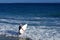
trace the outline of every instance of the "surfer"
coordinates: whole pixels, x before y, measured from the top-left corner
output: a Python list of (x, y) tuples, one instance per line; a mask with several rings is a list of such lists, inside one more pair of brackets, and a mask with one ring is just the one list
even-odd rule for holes
[(23, 27), (22, 29), (22, 25), (21, 23), (19, 26), (19, 34), (21, 34), (20, 31), (21, 29), (24, 31)]
[(19, 35), (22, 35), (25, 31), (27, 27), (27, 24), (24, 25), (20, 24), (19, 26), (19, 30), (18, 31)]
[(19, 27), (19, 34), (21, 34), (20, 31), (21, 27), (22, 29), (22, 24), (20, 24)]

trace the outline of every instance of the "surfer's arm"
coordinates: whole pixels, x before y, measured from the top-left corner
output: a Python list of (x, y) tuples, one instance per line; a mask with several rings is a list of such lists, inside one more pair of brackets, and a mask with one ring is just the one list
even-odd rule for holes
[(21, 29), (24, 31), (25, 31), (23, 28)]

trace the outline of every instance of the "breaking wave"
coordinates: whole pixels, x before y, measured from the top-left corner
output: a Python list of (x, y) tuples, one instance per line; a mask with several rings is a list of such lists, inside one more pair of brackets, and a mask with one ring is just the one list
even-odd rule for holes
[(21, 17), (19, 18), (0, 18), (0, 35), (11, 36), (17, 37), (18, 35), (18, 28), (20, 23), (24, 24), (27, 23), (28, 25), (28, 27), (26, 31), (23, 35), (24, 37), (28, 37), (32, 39), (33, 40), (59, 40), (60, 38), (60, 18), (55, 18), (47, 17), (49, 18), (45, 17), (31, 17), (25, 18)]

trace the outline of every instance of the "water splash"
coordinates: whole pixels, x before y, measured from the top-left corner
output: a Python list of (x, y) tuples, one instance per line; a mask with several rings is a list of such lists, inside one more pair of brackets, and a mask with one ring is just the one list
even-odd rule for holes
[[(34, 22), (34, 19), (33, 19), (29, 21), (27, 17), (27, 21), (25, 18), (25, 21), (21, 21), (19, 18), (18, 20), (14, 19), (15, 20), (11, 19), (0, 19), (0, 21), (2, 21), (0, 24), (0, 35), (12, 36), (17, 37), (18, 35), (18, 29), (19, 25), (17, 25), (21, 22), (22, 24), (23, 22), (28, 24), (28, 27), (26, 31), (23, 35), (23, 37), (28, 37), (32, 39), (33, 40), (59, 40), (60, 38), (60, 30), (58, 29), (60, 29), (59, 25), (60, 23), (59, 18), (40, 18), (36, 19), (36, 17)], [(18, 23), (13, 25), (14, 24), (11, 23)], [(18, 21), (19, 19), (20, 21)], [(22, 20), (23, 20), (23, 19), (22, 18)], [(43, 19), (44, 19), (44, 20), (43, 21)], [(11, 20), (11, 21), (10, 22), (10, 20)], [(38, 20), (40, 21), (37, 21)], [(4, 24), (4, 22), (5, 22), (5, 23)], [(6, 23), (7, 22), (9, 23)], [(32, 25), (33, 24), (35, 25)]]

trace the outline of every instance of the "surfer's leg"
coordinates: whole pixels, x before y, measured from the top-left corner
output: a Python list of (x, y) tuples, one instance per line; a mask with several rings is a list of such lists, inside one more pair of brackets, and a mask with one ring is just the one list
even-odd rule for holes
[(20, 31), (18, 31), (18, 34), (21, 35)]
[(19, 34), (20, 35), (21, 35), (20, 31)]

